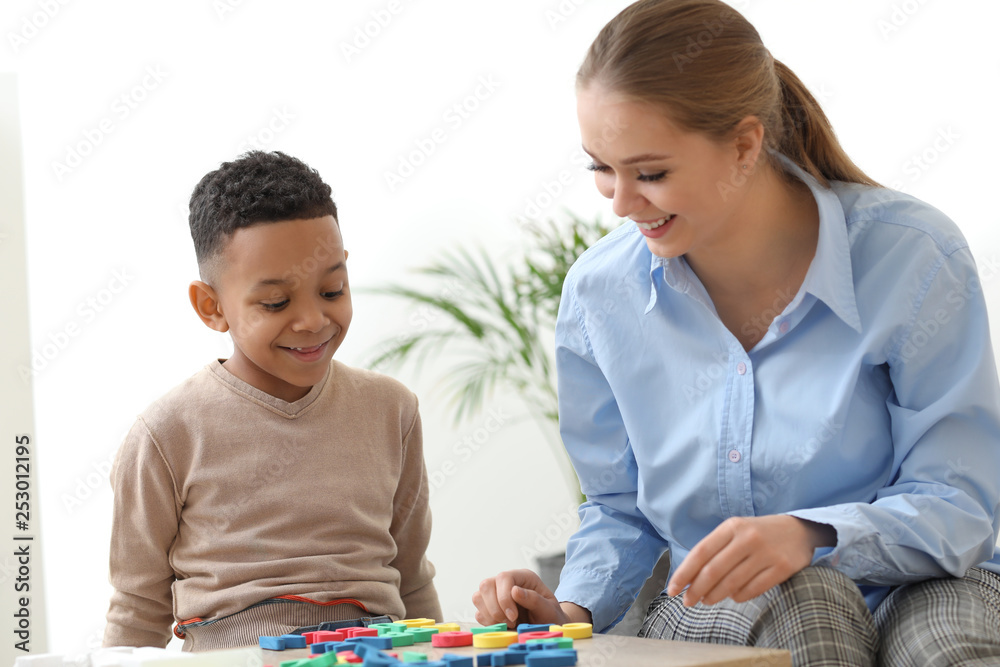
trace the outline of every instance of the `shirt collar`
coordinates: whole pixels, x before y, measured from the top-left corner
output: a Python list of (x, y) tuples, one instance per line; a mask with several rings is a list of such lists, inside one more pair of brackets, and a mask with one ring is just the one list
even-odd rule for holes
[[(816, 252), (795, 301), (801, 301), (802, 294), (809, 293), (822, 301), (844, 322), (860, 333), (862, 329), (857, 307), (845, 213), (839, 198), (833, 191), (820, 185), (815, 179), (788, 158), (778, 153), (772, 153), (788, 171), (804, 182), (810, 189), (816, 201), (820, 219), (819, 234)], [(692, 291), (693, 284), (701, 285), (682, 257), (668, 259), (652, 255), (650, 268), (652, 291), (647, 313), (652, 309), (656, 302), (656, 289), (655, 272), (662, 267), (664, 283), (679, 293), (687, 293)]]
[(799, 292), (808, 292), (823, 302), (844, 322), (860, 333), (862, 328), (857, 306), (846, 218), (841, 201), (833, 190), (823, 187), (811, 176), (785, 156), (775, 153), (789, 171), (805, 183), (810, 189), (817, 203), (820, 220), (819, 235), (816, 253)]

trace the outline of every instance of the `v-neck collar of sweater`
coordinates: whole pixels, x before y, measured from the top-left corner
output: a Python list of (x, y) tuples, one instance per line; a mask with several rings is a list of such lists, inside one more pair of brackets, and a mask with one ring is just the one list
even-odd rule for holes
[(216, 378), (235, 392), (256, 403), (273, 411), (292, 418), (297, 417), (313, 405), (332, 375), (334, 362), (332, 360), (322, 380), (312, 387), (306, 395), (293, 402), (288, 402), (271, 395), (253, 386), (237, 377), (224, 367), (223, 363), (226, 359), (218, 359), (208, 364), (207, 368)]

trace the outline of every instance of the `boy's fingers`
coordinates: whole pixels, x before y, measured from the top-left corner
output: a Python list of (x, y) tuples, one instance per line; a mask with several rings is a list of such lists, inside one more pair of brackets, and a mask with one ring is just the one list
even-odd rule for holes
[(505, 620), (505, 615), (501, 609), (497, 599), (497, 590), (496, 579), (491, 577), (483, 580), (480, 584), (478, 594), (482, 602), (477, 605), (481, 612), (486, 622), (480, 621), (483, 625), (490, 625)]
[(511, 593), (520, 578), (517, 572), (503, 572), (496, 576), (496, 594), (497, 602), (501, 615), (497, 622), (501, 620), (506, 621), (509, 625), (512, 624), (516, 625), (518, 620), (518, 612), (517, 603), (513, 598)]
[[(542, 601), (549, 600), (554, 604), (554, 597), (538, 576), (530, 570), (523, 569), (502, 572), (494, 577), (484, 579), (480, 584), (479, 589), (473, 596), (473, 602), (477, 608), (476, 620), (483, 624), (492, 624), (505, 621), (509, 626), (516, 626), (523, 610), (529, 610), (540, 606)], [(512, 595), (515, 590), (531, 593), (532, 597), (528, 600), (529, 606), (522, 604), (522, 598)]]
[(487, 614), (481, 593), (477, 590), (472, 597), (472, 601), (476, 608), (475, 619), (477, 622), (483, 625), (488, 625), (493, 624), (486, 615)]
[(557, 622), (555, 607), (554, 602), (535, 591), (520, 587), (515, 587), (512, 591), (513, 596), (518, 605), (519, 605), (530, 613), (532, 621), (537, 622)]

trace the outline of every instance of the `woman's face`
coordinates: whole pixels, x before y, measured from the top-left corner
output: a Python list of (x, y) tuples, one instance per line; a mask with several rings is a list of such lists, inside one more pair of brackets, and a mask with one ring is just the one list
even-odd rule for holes
[(701, 134), (682, 131), (661, 111), (650, 105), (629, 100), (596, 84), (592, 84), (578, 92), (578, 114), (584, 150), (592, 157), (597, 189), (606, 197), (613, 200), (614, 214), (632, 219), (638, 226), (653, 254), (668, 258), (695, 252), (704, 252), (725, 241), (738, 221), (736, 214), (746, 180), (736, 141), (724, 145)]

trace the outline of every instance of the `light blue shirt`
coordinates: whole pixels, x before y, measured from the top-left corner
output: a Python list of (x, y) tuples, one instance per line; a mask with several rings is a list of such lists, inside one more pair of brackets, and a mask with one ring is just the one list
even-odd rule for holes
[(781, 312), (782, 295), (775, 294), (776, 309), (745, 325), (767, 331), (749, 353), (721, 322), (705, 289), (684, 260), (654, 257), (633, 223), (622, 225), (583, 254), (566, 277), (556, 332), (561, 433), (588, 500), (580, 508), (581, 527), (570, 539), (556, 597), (591, 610), (595, 629), (607, 629), (623, 617), (662, 550), (670, 549), (672, 572), (696, 544), (728, 517), (788, 514), (835, 527), (837, 546), (816, 550), (812, 564), (837, 568), (858, 583), (871, 610), (888, 594), (888, 586), (935, 577), (960, 576), (972, 565), (1000, 573), (1000, 553), (996, 548), (1000, 491), (1000, 393), (981, 285), (967, 243), (954, 223), (930, 206), (899, 192), (837, 182), (828, 190), (796, 167), (791, 167), (813, 192), (820, 215), (818, 248), (801, 287)]

